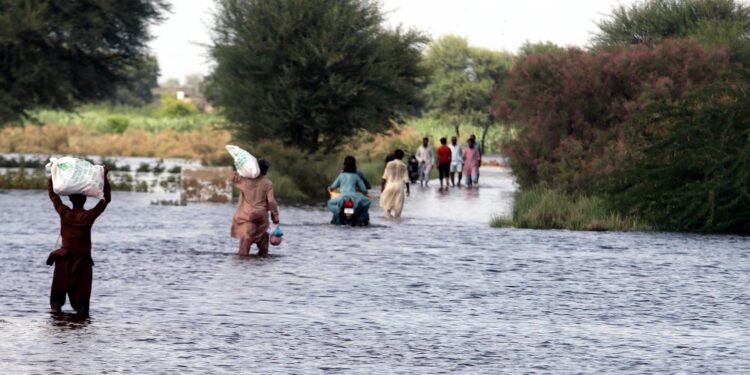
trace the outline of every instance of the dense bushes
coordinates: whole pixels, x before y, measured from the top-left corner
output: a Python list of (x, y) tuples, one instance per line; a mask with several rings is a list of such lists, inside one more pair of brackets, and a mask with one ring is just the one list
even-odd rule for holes
[(652, 100), (659, 98), (668, 101), (682, 98), (689, 90), (721, 79), (732, 66), (728, 54), (723, 48), (707, 49), (694, 40), (671, 40), (653, 48), (645, 45), (590, 52), (574, 49), (563, 49), (540, 55), (532, 55), (519, 58), (497, 95), (494, 107), (497, 115), (520, 125), (517, 136), (503, 148), (522, 187), (528, 187), (540, 182), (568, 191), (590, 191), (592, 178), (614, 169), (634, 145), (623, 138), (625, 123), (631, 115), (641, 110)]
[(733, 60), (725, 48), (708, 48), (693, 40), (667, 40), (655, 46), (640, 45), (590, 51), (571, 49), (521, 57), (497, 93), (494, 109), (497, 114), (518, 124), (518, 135), (506, 144), (505, 152), (523, 190), (541, 184), (571, 194), (595, 194), (608, 198), (621, 213), (643, 218), (660, 228), (682, 230), (748, 232), (750, 202), (748, 198), (747, 153), (749, 122), (740, 118), (748, 110), (740, 110), (748, 104), (740, 74), (742, 65)]
[(750, 233), (750, 96), (745, 85), (727, 84), (706, 88), (692, 93), (686, 98), (675, 103), (653, 103), (628, 124), (634, 129), (643, 129), (639, 135), (649, 141), (641, 152), (632, 154), (621, 170), (613, 173), (607, 185), (617, 205), (627, 212), (635, 213), (670, 230)]
[(161, 105), (157, 113), (158, 116), (163, 117), (185, 117), (197, 114), (199, 112), (197, 108), (193, 103), (177, 99), (177, 98), (172, 95), (163, 95), (161, 98)]

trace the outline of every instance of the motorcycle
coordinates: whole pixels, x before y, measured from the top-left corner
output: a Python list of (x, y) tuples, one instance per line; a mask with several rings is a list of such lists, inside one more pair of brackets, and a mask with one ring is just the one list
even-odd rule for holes
[(409, 178), (411, 183), (414, 184), (418, 180), (419, 176), (419, 163), (414, 155), (411, 155), (408, 160), (407, 165), (407, 169)]
[[(333, 215), (331, 222), (331, 224), (338, 225), (365, 226), (369, 225), (369, 214), (360, 207), (355, 207), (355, 201), (350, 198), (345, 198), (342, 203), (338, 215)], [(339, 197), (340, 193), (336, 191), (329, 191), (330, 197), (333, 198)]]

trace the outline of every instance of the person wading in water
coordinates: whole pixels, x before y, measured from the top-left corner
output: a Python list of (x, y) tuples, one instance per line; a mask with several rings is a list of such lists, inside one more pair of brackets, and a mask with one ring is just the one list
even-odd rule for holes
[(240, 191), (239, 203), (232, 221), (231, 236), (240, 240), (238, 255), (243, 256), (249, 255), (251, 244), (258, 244), (258, 256), (267, 256), (269, 247), (269, 235), (267, 231), (269, 227), (268, 214), (270, 210), (273, 224), (279, 224), (279, 213), (273, 190), (273, 184), (266, 176), (270, 163), (263, 159), (259, 159), (260, 176), (252, 179), (242, 177), (235, 172), (232, 179), (233, 183)]
[(400, 218), (404, 204), (404, 197), (409, 195), (409, 179), (407, 173), (407, 167), (402, 161), (404, 154), (403, 150), (397, 149), (394, 153), (395, 159), (387, 164), (382, 178), (380, 204), (385, 212), (386, 217)]
[(68, 196), (74, 208), (68, 208), (62, 201), (59, 195), (54, 192), (51, 177), (48, 182), (48, 190), (49, 196), (61, 220), (61, 226), (60, 235), (62, 239), (62, 247), (51, 252), (47, 260), (48, 265), (54, 265), (54, 274), (51, 288), (50, 303), (51, 310), (56, 313), (60, 313), (67, 294), (71, 305), (78, 315), (89, 316), (89, 304), (92, 287), (92, 267), (94, 263), (91, 257), (91, 230), (95, 221), (111, 201), (111, 190), (108, 178), (108, 170), (104, 170), (104, 196), (92, 210), (85, 210), (84, 206), (87, 199), (85, 195), (75, 194)]

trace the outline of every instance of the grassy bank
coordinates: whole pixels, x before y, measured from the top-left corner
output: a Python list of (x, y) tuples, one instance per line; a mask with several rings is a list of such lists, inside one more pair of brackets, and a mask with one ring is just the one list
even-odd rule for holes
[(518, 193), (514, 202), (512, 218), (495, 217), (491, 222), (491, 227), (510, 227), (536, 229), (560, 229), (594, 231), (623, 231), (646, 230), (651, 229), (648, 225), (634, 218), (624, 217), (613, 211), (601, 197), (570, 196), (551, 189), (541, 188), (536, 188)]

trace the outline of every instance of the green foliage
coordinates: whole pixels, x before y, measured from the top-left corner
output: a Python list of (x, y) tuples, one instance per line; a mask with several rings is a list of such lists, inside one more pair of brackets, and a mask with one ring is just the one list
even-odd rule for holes
[(114, 115), (107, 118), (106, 123), (107, 128), (108, 132), (114, 133), (121, 134), (128, 128), (130, 123), (128, 117), (121, 115)]
[[(285, 176), (278, 182), (283, 188), (287, 198), (299, 203), (314, 203), (325, 201), (328, 197), (325, 188), (331, 184), (342, 168), (343, 162), (343, 157), (331, 154), (325, 155), (321, 153), (315, 154), (310, 154), (298, 148), (285, 146), (279, 142), (264, 141), (242, 147), (258, 158), (265, 158), (271, 163), (268, 176)], [(272, 179), (274, 184), (278, 183)]]
[(118, 84), (128, 79), (128, 69), (138, 64), (146, 56), (147, 42), (150, 38), (148, 27), (155, 21), (169, 8), (165, 0), (145, 0), (129, 1), (107, 0), (53, 1), (48, 0), (32, 1), (0, 0), (0, 59), (2, 66), (0, 77), (0, 125), (28, 117), (28, 111), (39, 108), (48, 108), (70, 110), (82, 102), (103, 100), (111, 96)]
[(654, 103), (631, 121), (630, 126), (636, 133), (631, 136), (648, 139), (648, 145), (641, 152), (634, 154), (624, 170), (614, 173), (609, 183), (611, 193), (622, 211), (641, 215), (664, 229), (686, 231), (750, 233), (750, 97), (747, 85), (719, 84), (689, 94), (686, 99), (675, 102), (658, 101)]
[(362, 130), (381, 132), (391, 128), (392, 124), (417, 104), (419, 97), (419, 85), (424, 75), (419, 66), (421, 47), (427, 39), (416, 31), (388, 30), (383, 27), (383, 15), (377, 2), (369, 0), (219, 0), (217, 8), (211, 54), (218, 63), (207, 85), (216, 91), (216, 103), (221, 107), (239, 139), (251, 142), (261, 139), (274, 139), (313, 153), (321, 148), (329, 152), (341, 146), (342, 141)]
[(270, 170), (267, 177), (272, 181), (273, 185), (274, 194), (277, 200), (286, 203), (310, 202), (311, 198), (302, 191), (301, 187), (294, 182), (294, 179), (275, 170)]
[(111, 118), (126, 119), (128, 124), (127, 129), (142, 129), (152, 133), (170, 130), (185, 132), (212, 129), (224, 122), (224, 118), (217, 114), (197, 113), (192, 108), (188, 111), (194, 113), (188, 116), (163, 116), (161, 112), (162, 107), (152, 106), (137, 107), (125, 106), (88, 105), (75, 109), (75, 112), (70, 112), (51, 110), (41, 110), (30, 113), (40, 124), (77, 125), (82, 125), (87, 128), (102, 133), (112, 133), (111, 127), (109, 122)]
[(384, 160), (369, 160), (357, 159), (358, 168), (367, 178), (370, 182), (374, 189), (378, 188), (382, 182), (382, 178), (384, 171), (385, 163), (384, 165)]
[(552, 42), (548, 41), (542, 42), (537, 42), (533, 43), (527, 40), (521, 46), (518, 51), (518, 55), (522, 56), (526, 56), (534, 54), (542, 54), (547, 53), (554, 52), (560, 49), (561, 47)]
[(517, 126), (517, 135), (504, 145), (504, 154), (509, 157), (511, 167), (523, 190), (541, 182), (567, 192), (595, 193), (597, 184), (605, 173), (621, 168), (628, 154), (643, 148), (643, 140), (637, 137), (625, 138), (624, 134), (629, 128), (627, 120), (655, 100), (674, 101), (703, 86), (718, 82), (735, 80), (732, 70), (736, 66), (725, 48), (708, 48), (693, 40), (671, 40), (655, 45), (626, 46), (603, 50), (584, 51), (577, 49), (563, 49), (545, 54), (520, 57), (497, 93), (494, 109), (497, 114)]
[(593, 42), (599, 47), (627, 44), (655, 43), (667, 38), (695, 37), (701, 39), (726, 41), (740, 37), (745, 38), (750, 32), (750, 6), (742, 2), (734, 0), (647, 0), (642, 2), (638, 2), (628, 7), (621, 5), (612, 10), (612, 14), (606, 19), (598, 23), (599, 31), (593, 38)]
[(126, 73), (127, 77), (125, 81), (117, 85), (114, 93), (108, 101), (116, 105), (120, 105), (141, 106), (149, 104), (154, 100), (152, 89), (158, 87), (159, 68), (158, 61), (154, 55), (148, 55), (126, 68)]
[(426, 108), (430, 115), (452, 126), (456, 136), (461, 137), (460, 126), (465, 123), (483, 128), (480, 134), (484, 134), (487, 128), (496, 122), (488, 110), (490, 103), (493, 89), (512, 63), (511, 54), (470, 46), (465, 38), (454, 36), (446, 36), (431, 43), (426, 51), (423, 64), (430, 73), (430, 79), (424, 91), (427, 97)]
[(198, 109), (193, 103), (177, 99), (175, 96), (166, 94), (161, 97), (159, 110), (156, 113), (157, 116), (166, 117), (187, 117), (199, 113)]
[(649, 229), (648, 226), (637, 220), (621, 216), (615, 211), (601, 197), (581, 196), (572, 196), (553, 189), (537, 187), (517, 193), (511, 218), (499, 217), (492, 218), (491, 227), (506, 227), (511, 226), (519, 228), (540, 229), (561, 229), (599, 231), (611, 230), (616, 231), (639, 230)]

